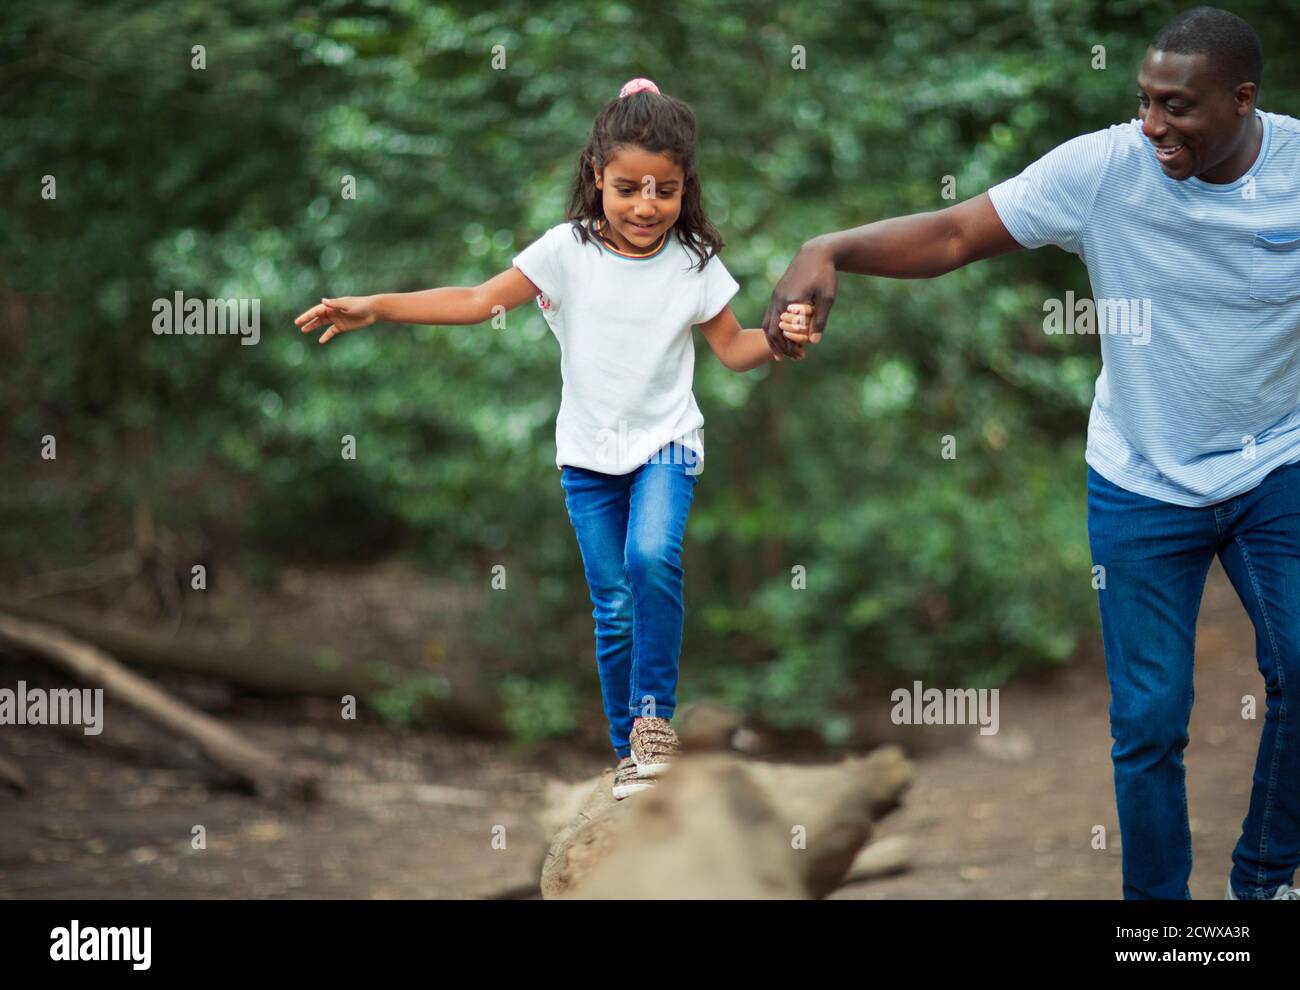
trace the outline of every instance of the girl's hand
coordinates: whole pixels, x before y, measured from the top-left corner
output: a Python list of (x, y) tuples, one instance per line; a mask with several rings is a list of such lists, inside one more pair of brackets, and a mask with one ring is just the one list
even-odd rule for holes
[[(790, 360), (800, 361), (805, 359), (805, 348), (803, 344), (789, 340), (788, 345), (790, 351), (789, 356)], [(779, 362), (785, 359), (781, 353), (774, 349), (771, 341), (767, 339), (767, 343), (775, 361)], [(786, 319), (784, 313), (782, 319)]]
[(303, 333), (309, 333), (328, 324), (332, 324), (318, 340), (322, 344), (341, 333), (371, 325), (377, 320), (370, 297), (340, 297), (335, 298), (322, 298), (321, 303), (308, 309), (295, 319), (295, 324), (300, 326)]
[(798, 345), (802, 355), (802, 345), (809, 343), (818, 344), (821, 338), (821, 333), (811, 333), (812, 319), (814, 309), (813, 305), (806, 303), (790, 303), (779, 317), (779, 329), (792, 346)]

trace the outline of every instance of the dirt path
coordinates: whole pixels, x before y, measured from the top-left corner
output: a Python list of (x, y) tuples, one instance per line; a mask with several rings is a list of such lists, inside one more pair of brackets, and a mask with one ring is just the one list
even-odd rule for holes
[[(1104, 899), (1121, 897), (1121, 854), (1110, 758), (1109, 695), (1103, 656), (1098, 642), (1094, 654), (1058, 678), (1001, 691), (1000, 728), (995, 747), (967, 743), (927, 758), (903, 809), (882, 824), (879, 834), (909, 836), (915, 868), (907, 874), (841, 889), (835, 897), (874, 899), (990, 899), (1005, 898)], [(1263, 681), (1255, 661), (1253, 628), (1224, 573), (1216, 562), (1207, 587), (1198, 626), (1194, 706), (1185, 758), (1194, 861), (1190, 887), (1194, 898), (1221, 898), (1246, 810), (1263, 714)], [(1241, 719), (1241, 698), (1249, 693), (1256, 696), (1259, 720)], [(1092, 849), (1092, 832), (1097, 824), (1106, 827), (1106, 849)]]
[[(336, 706), (236, 699), (220, 715), (227, 723), (281, 751), (330, 752), (349, 781), (341, 804), (270, 804), (215, 786), (204, 764), (129, 711), (106, 707), (111, 733), (88, 738), (75, 728), (0, 728), (0, 753), (23, 765), (32, 785), (23, 797), (0, 791), (0, 897), (474, 898), (535, 884), (547, 837), (534, 818), (549, 780), (579, 780), (604, 768), (603, 756), (558, 745), (530, 753), (429, 732), (398, 732), (375, 721), (340, 730)], [(1116, 898), (1120, 892), (1120, 854), (1109, 758), (1108, 691), (1100, 651), (1061, 676), (1002, 691), (999, 733), (975, 745), (975, 727), (945, 728), (950, 746), (919, 758), (920, 776), (904, 807), (882, 826), (880, 834), (909, 836), (915, 867), (904, 875), (845, 888), (834, 896), (849, 898)], [(1195, 897), (1220, 897), (1245, 808), (1260, 723), (1240, 719), (1240, 697), (1263, 692), (1253, 653), (1253, 632), (1223, 573), (1216, 568), (1208, 587), (1199, 630), (1195, 709), (1187, 758), (1196, 868), (1191, 884)], [(63, 684), (41, 666), (0, 661), (0, 684), (57, 687)], [(1106, 826), (1108, 849), (1091, 849), (1092, 828)], [(205, 688), (172, 682), (169, 686), (200, 701)], [(202, 825), (207, 848), (192, 849), (193, 829)]]
[[(264, 717), (244, 716), (226, 722), (282, 751), (300, 744), (325, 746), (341, 759), (340, 769), (350, 778), (340, 803), (309, 805), (259, 801), (238, 792), (212, 788), (209, 773), (195, 761), (178, 760), (159, 768), (158, 754), (168, 741), (147, 738), (155, 731), (144, 724), (120, 730), (111, 747), (77, 741), (70, 732), (30, 734), (1, 748), (22, 762), (35, 784), (20, 800), (6, 794), (0, 822), (0, 897), (146, 897), (463, 898), (488, 896), (507, 887), (536, 884), (546, 839), (531, 814), (555, 768), (574, 779), (601, 770), (600, 760), (559, 754), (559, 767), (543, 769), (534, 758), (502, 758), (499, 745), (443, 738), (428, 732), (399, 735), (380, 725), (329, 731), (294, 714), (295, 728), (274, 727), (273, 719), (285, 716), (282, 703)], [(191, 848), (192, 829), (199, 824), (206, 830), (206, 849)], [(109, 709), (106, 718), (121, 722), (133, 716)], [(150, 766), (134, 765), (145, 752)]]

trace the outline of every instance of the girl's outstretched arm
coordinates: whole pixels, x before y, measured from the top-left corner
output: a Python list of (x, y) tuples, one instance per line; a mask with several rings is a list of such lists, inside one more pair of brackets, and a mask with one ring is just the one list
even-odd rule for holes
[(327, 299), (303, 312), (295, 321), (305, 334), (330, 325), (318, 340), (323, 344), (340, 333), (382, 322), (414, 323), (440, 325), (462, 325), (483, 322), (495, 315), (498, 305), (504, 312), (516, 308), (538, 295), (540, 290), (516, 268), (512, 267), (476, 287), (443, 287), (413, 292)]
[[(772, 359), (781, 360), (772, 350), (763, 329), (743, 329), (729, 307), (725, 307), (718, 315), (699, 327), (713, 351), (728, 369), (739, 372), (748, 371)], [(780, 328), (790, 340), (796, 361), (804, 358), (804, 344), (808, 339), (806, 332), (812, 308), (809, 304), (792, 303), (780, 316)]]

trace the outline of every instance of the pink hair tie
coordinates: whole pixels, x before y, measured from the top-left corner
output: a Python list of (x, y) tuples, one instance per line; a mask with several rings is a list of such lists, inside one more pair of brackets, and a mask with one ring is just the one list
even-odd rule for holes
[(619, 98), (623, 98), (638, 92), (647, 91), (659, 94), (660, 90), (654, 82), (645, 78), (638, 77), (631, 80), (624, 84), (619, 94)]

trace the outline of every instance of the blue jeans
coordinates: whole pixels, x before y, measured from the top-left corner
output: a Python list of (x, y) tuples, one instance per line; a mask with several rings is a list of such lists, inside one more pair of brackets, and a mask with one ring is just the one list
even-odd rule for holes
[(1300, 715), (1300, 637), (1300, 463), (1277, 468), (1252, 490), (1212, 506), (1191, 509), (1123, 490), (1088, 468), (1088, 524), (1111, 696), (1112, 758), (1122, 845), (1123, 897), (1189, 899), (1192, 850), (1183, 759), (1192, 704), (1195, 628), (1205, 581), (1217, 554), (1255, 628), (1258, 665), (1264, 678), (1266, 706), (1248, 810), (1234, 853), (1230, 882), (1239, 898), (1270, 898), (1280, 884), (1291, 883), (1300, 858), (1300, 726), (1289, 724)]
[(560, 474), (569, 516), (575, 530), (594, 611), (597, 667), (613, 747), (619, 758), (630, 754), (629, 738), (634, 716), (670, 718), (675, 710), (679, 657), (684, 623), (683, 574), (680, 559), (686, 521), (698, 477), (698, 460), (692, 450), (673, 444), (629, 474), (611, 475), (566, 465)]

